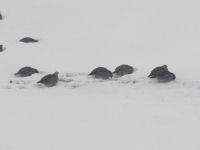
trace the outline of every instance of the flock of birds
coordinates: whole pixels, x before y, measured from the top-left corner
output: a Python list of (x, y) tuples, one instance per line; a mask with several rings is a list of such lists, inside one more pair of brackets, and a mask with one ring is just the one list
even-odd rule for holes
[[(100, 67), (96, 68), (90, 73), (87, 75), (91, 76), (95, 77), (94, 78), (106, 80), (112, 78), (113, 76), (118, 77), (120, 77), (128, 74), (132, 74), (135, 70), (132, 66), (123, 64), (117, 67), (114, 72), (109, 71), (108, 69), (104, 67)], [(176, 77), (173, 73), (169, 71), (167, 65), (162, 65), (164, 66), (160, 66), (153, 69), (148, 77), (151, 78), (155, 78), (160, 82), (168, 82), (172, 81), (176, 79)], [(56, 72), (55, 73), (46, 75), (37, 82), (38, 84), (42, 84), (48, 87), (51, 87), (56, 85), (59, 80), (58, 74), (60, 73)], [(15, 72), (15, 76), (20, 77), (27, 77), (40, 72), (36, 69), (31, 67), (22, 67), (16, 74)], [(39, 41), (39, 40), (31, 38), (32, 37), (26, 37), (21, 39), (20, 38), (19, 42), (30, 43), (40, 42)], [(1, 52), (5, 49), (2, 44), (1, 46), (0, 44), (0, 52)], [(0, 12), (0, 20), (4, 19), (3, 18), (3, 17)], [(12, 81), (9, 82), (12, 83)]]
[[(97, 79), (107, 80), (112, 78), (113, 77), (121, 77), (125, 75), (131, 74), (133, 73), (135, 69), (132, 66), (123, 64), (117, 67), (114, 72), (109, 71), (108, 69), (104, 67), (100, 67), (96, 68), (87, 75), (92, 76)], [(172, 81), (176, 79), (176, 77), (173, 73), (169, 71), (167, 65), (163, 65), (155, 68), (152, 70), (148, 77), (151, 78), (155, 78), (160, 82), (168, 82)], [(54, 72), (56, 73), (46, 75), (40, 79), (37, 83), (40, 84), (42, 84), (48, 87), (51, 87), (56, 86), (57, 82), (59, 81), (58, 72)], [(15, 76), (20, 77), (27, 77), (37, 73), (39, 73), (40, 72), (36, 69), (31, 67), (22, 67), (16, 74), (15, 72)]]

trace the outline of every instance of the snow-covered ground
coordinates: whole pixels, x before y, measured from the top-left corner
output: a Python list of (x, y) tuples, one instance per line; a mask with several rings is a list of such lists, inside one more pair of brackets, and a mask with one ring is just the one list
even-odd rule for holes
[[(200, 51), (200, 1), (196, 0), (119, 0), (0, 0), (0, 10), (4, 16), (4, 20), (0, 21), (0, 41), (7, 49), (0, 54), (0, 150), (120, 150), (200, 150), (200, 144), (200, 69)], [(96, 67), (103, 66), (113, 71), (119, 64), (128, 64), (138, 69), (134, 74), (106, 81), (96, 80), (86, 75)], [(166, 83), (161, 83), (148, 79), (147, 76), (153, 68), (167, 63), (171, 72), (176, 74), (177, 78), (174, 82)], [(37, 87), (36, 83), (42, 76), (59, 70), (60, 81), (56, 87), (48, 88)], [(31, 66), (36, 68), (42, 73), (26, 78), (19, 78), (12, 76), (23, 66)], [(40, 39), (40, 43), (30, 44), (18, 43), (19, 39), (27, 36)], [(13, 83), (9, 83), (11, 79)]]

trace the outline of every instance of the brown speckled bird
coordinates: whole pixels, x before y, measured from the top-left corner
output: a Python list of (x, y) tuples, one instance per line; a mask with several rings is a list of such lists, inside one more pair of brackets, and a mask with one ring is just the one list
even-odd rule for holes
[(38, 73), (40, 72), (36, 69), (31, 67), (25, 67), (21, 68), (16, 74), (15, 72), (15, 76), (22, 77), (27, 77), (32, 75), (33, 74)]
[(168, 67), (167, 69), (168, 66), (166, 65), (162, 65), (164, 66), (160, 66), (153, 69), (148, 77), (151, 78), (156, 78), (159, 74), (163, 72), (168, 71)]
[(95, 69), (88, 75), (93, 76), (96, 78), (101, 79), (107, 79), (112, 78), (112, 72), (110, 71), (106, 68), (102, 67), (99, 67)]
[(134, 72), (134, 68), (131, 66), (124, 64), (119, 66), (118, 66), (113, 73), (114, 74), (116, 74), (118, 76), (123, 76), (128, 74), (132, 74)]
[(58, 74), (60, 73), (56, 72), (53, 74), (49, 74), (45, 76), (39, 81), (36, 83), (40, 83), (43, 84), (48, 87), (51, 87), (56, 85), (58, 81)]

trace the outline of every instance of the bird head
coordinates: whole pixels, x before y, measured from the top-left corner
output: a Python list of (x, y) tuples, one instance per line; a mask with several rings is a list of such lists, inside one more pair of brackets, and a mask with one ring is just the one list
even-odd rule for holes
[(60, 72), (55, 72), (54, 75), (58, 75), (59, 73)]
[(167, 65), (163, 65), (164, 69), (165, 68), (169, 67)]

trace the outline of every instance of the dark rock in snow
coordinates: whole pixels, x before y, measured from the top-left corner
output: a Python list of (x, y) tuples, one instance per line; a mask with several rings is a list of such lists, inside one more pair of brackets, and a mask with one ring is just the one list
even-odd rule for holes
[(39, 73), (39, 71), (38, 70), (31, 67), (24, 67), (20, 69), (15, 75), (16, 76), (22, 77), (26, 77), (30, 76), (35, 73)]
[(112, 77), (112, 72), (107, 69), (103, 67), (99, 67), (95, 69), (88, 75), (94, 76), (95, 78), (104, 79), (108, 79)]
[(36, 83), (40, 83), (43, 84), (48, 87), (51, 87), (56, 85), (58, 81), (58, 72), (53, 73), (55, 74), (49, 74), (45, 76), (39, 81)]
[(40, 41), (35, 39), (34, 39), (30, 37), (24, 37), (26, 38), (22, 38), (20, 41), (20, 42), (29, 43), (34, 43)]
[(158, 81), (161, 82), (169, 82), (176, 79), (176, 78), (175, 74), (172, 73), (168, 71), (167, 71), (160, 73), (157, 77)]
[(123, 65), (118, 66), (113, 73), (117, 75), (118, 76), (123, 76), (128, 74), (132, 74), (134, 72), (134, 68), (131, 66), (123, 64)]
[(167, 65), (162, 65), (164, 66), (160, 66), (153, 69), (148, 77), (151, 78), (156, 78), (160, 73), (168, 71)]

